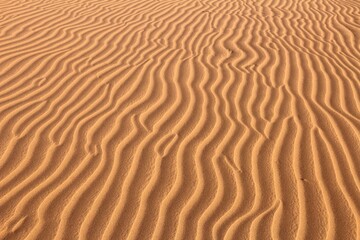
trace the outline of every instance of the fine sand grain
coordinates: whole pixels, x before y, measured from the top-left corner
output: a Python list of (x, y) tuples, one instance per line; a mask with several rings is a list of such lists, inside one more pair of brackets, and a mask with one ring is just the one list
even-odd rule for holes
[(0, 239), (66, 240), (81, 239), (187, 240), (198, 239), (302, 239), (311, 240), (330, 239), (351, 240), (360, 239), (360, 2), (356, 0), (1, 0), (0, 5)]

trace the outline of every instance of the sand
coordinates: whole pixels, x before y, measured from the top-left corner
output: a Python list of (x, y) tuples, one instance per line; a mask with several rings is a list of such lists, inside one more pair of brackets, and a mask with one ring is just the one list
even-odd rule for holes
[(5, 0), (0, 2), (0, 239), (68, 240), (77, 239), (185, 239), (287, 239), (360, 239), (360, 2), (355, 0), (58, 0)]

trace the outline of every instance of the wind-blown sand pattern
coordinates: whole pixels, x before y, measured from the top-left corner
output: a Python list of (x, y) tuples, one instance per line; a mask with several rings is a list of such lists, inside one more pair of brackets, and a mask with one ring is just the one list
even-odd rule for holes
[(5, 0), (0, 2), (0, 239), (231, 239), (360, 239), (360, 2), (355, 0), (76, 0)]

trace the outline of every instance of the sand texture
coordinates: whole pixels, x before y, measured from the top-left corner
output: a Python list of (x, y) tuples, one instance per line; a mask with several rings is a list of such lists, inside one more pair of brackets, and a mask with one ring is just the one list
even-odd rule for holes
[(0, 5), (0, 239), (31, 240), (73, 239), (94, 240), (203, 239), (316, 240), (325, 239), (360, 240), (360, 1), (356, 0), (1, 0)]

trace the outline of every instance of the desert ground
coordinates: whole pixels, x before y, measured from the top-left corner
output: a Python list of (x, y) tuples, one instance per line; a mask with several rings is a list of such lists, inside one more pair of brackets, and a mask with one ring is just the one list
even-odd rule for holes
[(58, 0), (1, 0), (0, 5), (0, 239), (62, 240), (113, 240), (132, 239), (136, 240), (249, 239), (319, 240), (323, 239), (360, 240), (360, 0)]

